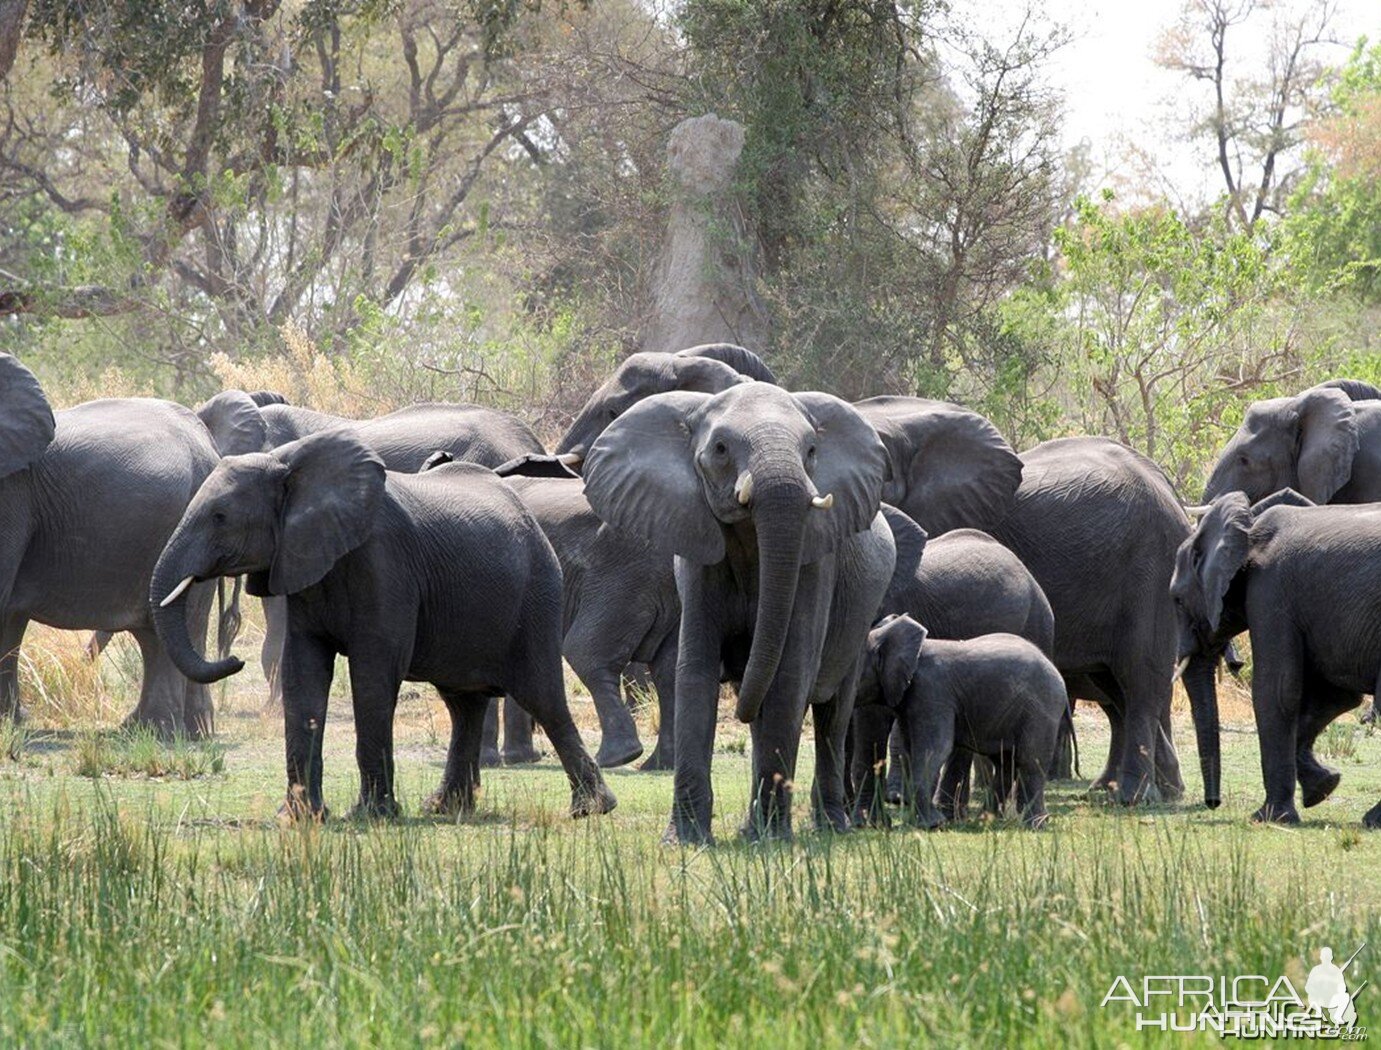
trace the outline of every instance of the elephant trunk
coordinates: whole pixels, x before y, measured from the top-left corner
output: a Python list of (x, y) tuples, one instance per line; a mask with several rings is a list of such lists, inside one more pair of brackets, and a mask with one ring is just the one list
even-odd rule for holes
[(789, 632), (801, 566), (806, 513), (810, 512), (809, 493), (802, 481), (794, 479), (775, 483), (761, 471), (754, 470), (753, 518), (757, 535), (759, 570), (757, 611), (752, 642), (743, 678), (738, 691), (737, 716), (743, 723), (755, 720), (777, 671)]
[(192, 643), (187, 624), (187, 588), (185, 581), (199, 577), (200, 558), (186, 538), (186, 532), (180, 528), (170, 539), (154, 570), (151, 583), (150, 594), (154, 624), (159, 637), (173, 662), (186, 677), (198, 683), (210, 684), (237, 672), (243, 667), (243, 661), (230, 656), (213, 662), (205, 659)]
[(1216, 808), (1221, 804), (1220, 728), (1215, 676), (1217, 658), (1200, 654), (1190, 657), (1183, 673), (1182, 680), (1189, 697), (1194, 724), (1204, 787), (1204, 800), (1208, 808)]

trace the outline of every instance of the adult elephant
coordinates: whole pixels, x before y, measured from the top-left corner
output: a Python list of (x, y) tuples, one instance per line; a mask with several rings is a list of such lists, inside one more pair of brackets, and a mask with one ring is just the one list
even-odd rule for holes
[[(18, 653), (30, 620), (67, 630), (128, 631), (134, 635), (144, 661), (140, 698), (128, 722), (151, 726), (162, 735), (205, 736), (213, 731), (213, 713), (208, 688), (188, 681), (177, 669), (155, 632), (147, 600), (149, 581), (159, 554), (197, 488), (214, 467), (218, 456), (203, 426), (189, 410), (169, 402), (150, 399), (104, 399), (53, 412), (35, 376), (14, 357), (0, 353), (0, 502), (5, 507), (0, 555), (0, 715), (18, 714)], [(204, 638), (213, 588), (198, 586), (182, 609), (193, 637)]]
[[(1291, 824), (1300, 822), (1294, 799), (1297, 780), (1308, 808), (1326, 799), (1339, 784), (1340, 774), (1319, 762), (1312, 749), (1319, 734), (1334, 718), (1361, 703), (1363, 694), (1375, 694), (1381, 681), (1381, 510), (1371, 506), (1317, 507), (1288, 489), (1254, 505), (1238, 490), (1216, 498), (1179, 551), (1172, 587), (1179, 616), (1179, 653), (1184, 660), (1216, 659), (1236, 634), (1250, 631), (1254, 663), (1252, 695), (1266, 798), (1252, 819)], [(1214, 692), (1192, 709), (1200, 735), (1206, 780), (1218, 776), (1218, 714)], [(1381, 802), (1363, 817), (1367, 827), (1381, 827)]]
[(1205, 504), (1236, 490), (1254, 502), (1289, 487), (1315, 503), (1365, 503), (1381, 501), (1381, 392), (1369, 384), (1344, 378), (1313, 387), (1297, 395), (1254, 402), (1247, 410), (1241, 425), (1220, 454), (1203, 493)]
[[(411, 406), (379, 417), (359, 421), (287, 404), (279, 394), (228, 389), (199, 405), (197, 414), (211, 434), (220, 453), (225, 456), (268, 451), (311, 434), (348, 426), (383, 460), (387, 470), (416, 474), (435, 451), (444, 451), (454, 460), (494, 467), (524, 455), (544, 452), (542, 445), (527, 425), (510, 413), (471, 404), (428, 403)], [(269, 687), (269, 707), (280, 708), (282, 700), (279, 670), (287, 627), (285, 602), (271, 595), (264, 599), (265, 636), (261, 651), (261, 665)], [(530, 761), (537, 757), (528, 735), (527, 754), (515, 755), (515, 760)]]
[(712, 800), (710, 769), (722, 667), (737, 687), (736, 715), (751, 726), (753, 769), (746, 837), (790, 835), (792, 785), (804, 714), (812, 705), (817, 739), (813, 807), (817, 825), (842, 830), (850, 826), (844, 791), (844, 749), (863, 641), (893, 572), (896, 547), (878, 508), (886, 469), (885, 453), (875, 432), (847, 403), (821, 393), (791, 394), (769, 383), (747, 382), (715, 395), (685, 392), (659, 394), (643, 400), (603, 431), (585, 461), (586, 496), (601, 518), (676, 553), (675, 574), (682, 609), (676, 687), (674, 804), (667, 838), (685, 844), (710, 840)]

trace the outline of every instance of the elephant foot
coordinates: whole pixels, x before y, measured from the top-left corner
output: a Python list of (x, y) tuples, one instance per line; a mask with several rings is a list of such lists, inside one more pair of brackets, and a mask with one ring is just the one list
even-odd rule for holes
[(1157, 778), (1156, 785), (1161, 801), (1168, 803), (1178, 802), (1183, 798), (1185, 791), (1182, 780), (1171, 781)]
[(661, 844), (665, 846), (695, 847), (715, 845), (714, 837), (707, 827), (702, 829), (701, 825), (694, 821), (674, 818), (669, 822), (660, 840)]
[(120, 725), (121, 732), (140, 731), (151, 731), (162, 743), (170, 743), (177, 739), (180, 734), (180, 725), (171, 718), (151, 717), (140, 715), (137, 710), (125, 718)]
[(744, 843), (757, 844), (769, 842), (778, 842), (787, 843), (792, 841), (794, 837), (791, 826), (781, 820), (766, 822), (750, 818), (739, 829), (739, 837)]
[(1023, 818), (1023, 822), (1026, 827), (1032, 830), (1041, 830), (1047, 827), (1049, 822), (1049, 814), (1042, 810), (1041, 812), (1028, 814)]
[(1164, 801), (1160, 790), (1155, 783), (1145, 778), (1126, 777), (1118, 782), (1116, 786), (1116, 801), (1122, 805), (1127, 806), (1158, 803)]
[(1381, 829), (1381, 803), (1378, 803), (1363, 816), (1362, 821), (1363, 826), (1369, 829)]
[(674, 769), (674, 753), (658, 744), (654, 749), (651, 755), (638, 767), (640, 772), (669, 771)]
[(329, 819), (330, 809), (320, 802), (309, 802), (298, 789), (288, 794), (276, 813), (278, 823), (283, 826), (312, 823), (320, 824)]
[(401, 814), (401, 809), (395, 799), (391, 797), (360, 799), (350, 810), (347, 815), (347, 819), (354, 821), (389, 820), (398, 818)]
[(621, 741), (613, 740), (602, 740), (596, 756), (596, 764), (601, 768), (613, 768), (625, 765), (635, 760), (642, 755), (644, 749), (640, 741), (635, 738), (628, 740)]
[(499, 768), (503, 763), (498, 749), (494, 747), (486, 747), (481, 750), (479, 761), (480, 768)]
[(946, 827), (948, 823), (943, 813), (937, 810), (933, 810), (926, 812), (917, 812), (913, 814), (912, 825), (921, 830), (932, 831)]
[(822, 832), (840, 834), (847, 834), (853, 831), (853, 823), (846, 808), (841, 804), (827, 804), (817, 808), (814, 817), (817, 830)]
[(544, 756), (542, 752), (531, 746), (512, 749), (505, 748), (502, 754), (503, 764), (509, 766), (532, 764), (539, 762)]
[(617, 805), (617, 799), (602, 781), (589, 788), (572, 792), (571, 817), (577, 819), (611, 812)]
[(471, 791), (439, 789), (424, 800), (421, 807), (424, 814), (435, 816), (459, 817), (471, 815), (475, 809), (475, 793)]
[(885, 830), (889, 830), (893, 822), (882, 803), (878, 802), (872, 805), (856, 804), (851, 819), (854, 828), (871, 828)]
[(1282, 803), (1276, 803), (1266, 802), (1256, 811), (1252, 815), (1251, 819), (1253, 823), (1272, 823), (1284, 825), (1298, 825), (1301, 821), (1298, 813), (1292, 802)]
[(1306, 778), (1302, 770), (1300, 779), (1303, 807), (1310, 808), (1317, 805), (1327, 799), (1339, 785), (1341, 778), (1340, 772), (1322, 766), (1320, 773)]

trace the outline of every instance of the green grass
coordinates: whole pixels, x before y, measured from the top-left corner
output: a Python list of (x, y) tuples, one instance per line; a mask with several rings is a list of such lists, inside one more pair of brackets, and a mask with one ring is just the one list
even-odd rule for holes
[[(487, 772), (479, 814), (460, 824), (415, 815), (439, 776), (447, 736), (444, 712), (427, 689), (399, 707), (399, 794), (409, 816), (397, 822), (280, 828), (273, 817), (283, 788), (281, 730), (246, 689), (224, 697), (219, 747), (145, 744), (138, 736), (28, 727), (15, 760), (0, 754), (0, 1046), (770, 1046), (1035, 1046), (1194, 1045), (1194, 1037), (1138, 1035), (1125, 1008), (1098, 1006), (1114, 975), (1239, 972), (1303, 976), (1324, 943), (1344, 954), (1370, 940), (1350, 975), (1381, 973), (1381, 897), (1373, 879), (1381, 838), (1358, 831), (1358, 817), (1381, 793), (1381, 740), (1353, 733), (1339, 792), (1291, 831), (1246, 823), (1261, 794), (1254, 736), (1247, 725), (1226, 732), (1226, 805), (1213, 813), (1192, 804), (1199, 787), (1188, 724), (1177, 726), (1191, 795), (1184, 804), (1129, 812), (1102, 803), (1071, 782), (1051, 791), (1052, 828), (1034, 834), (1004, 821), (927, 835), (905, 830), (824, 837), (808, 830), (802, 800), (795, 844), (745, 847), (732, 832), (744, 809), (747, 773), (740, 726), (722, 723), (715, 764), (717, 848), (690, 852), (658, 846), (670, 799), (671, 777), (618, 771), (608, 777), (622, 804), (611, 816), (576, 823), (566, 818), (567, 784), (555, 763)], [(352, 803), (355, 779), (348, 701), (335, 699), (327, 735), (326, 800), (340, 814)], [(1085, 773), (1106, 753), (1105, 722), (1092, 710), (1079, 716)], [(1362, 1022), (1381, 1017), (1381, 993), (1358, 1002)], [(89, 750), (100, 751), (96, 777), (79, 775)], [(588, 699), (575, 700), (578, 721), (592, 724)], [(800, 798), (809, 784), (809, 750), (803, 755)]]

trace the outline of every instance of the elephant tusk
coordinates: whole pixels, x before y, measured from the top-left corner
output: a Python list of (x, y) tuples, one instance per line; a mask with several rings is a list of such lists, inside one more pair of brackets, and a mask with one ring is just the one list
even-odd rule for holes
[(1200, 519), (1212, 509), (1212, 504), (1204, 504), (1202, 505), (1185, 505), (1183, 509), (1186, 515), (1192, 519)]
[(1185, 656), (1177, 663), (1172, 677), (1172, 681), (1176, 681), (1181, 678), (1190, 661), (1190, 656)]
[(160, 603), (160, 607), (167, 607), (179, 598), (195, 581), (195, 577), (189, 575), (178, 584)]
[(816, 496), (812, 498), (811, 503), (812, 507), (823, 510), (830, 510), (834, 504), (834, 498), (833, 493), (829, 493), (823, 496)]
[(583, 460), (583, 455), (575, 452), (569, 452), (555, 456), (556, 462), (567, 467), (574, 467), (579, 465)]
[(735, 496), (740, 505), (747, 506), (752, 497), (753, 491), (753, 478), (750, 471), (745, 471), (739, 478), (735, 487)]

